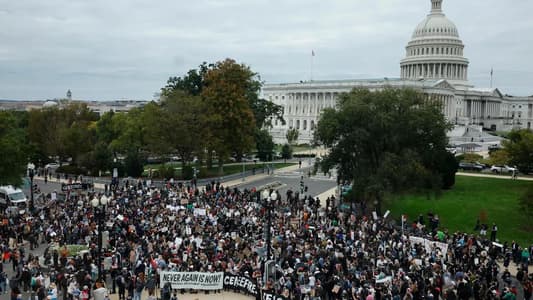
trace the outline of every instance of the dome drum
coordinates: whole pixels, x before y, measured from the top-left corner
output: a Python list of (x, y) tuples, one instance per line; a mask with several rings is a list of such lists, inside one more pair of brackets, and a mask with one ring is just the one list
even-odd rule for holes
[(467, 79), (468, 64), (468, 60), (463, 57), (464, 44), (460, 39), (457, 28), (454, 23), (449, 20), (442, 11), (442, 0), (431, 0), (431, 11), (427, 16), (414, 30), (411, 41), (406, 45), (406, 57), (400, 62), (401, 72), (401, 78), (414, 80), (425, 79), (444, 79), (454, 81), (460, 83), (466, 83)]

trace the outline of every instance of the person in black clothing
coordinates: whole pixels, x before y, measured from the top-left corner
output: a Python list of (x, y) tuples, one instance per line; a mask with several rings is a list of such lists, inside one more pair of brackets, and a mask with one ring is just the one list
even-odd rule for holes
[(498, 229), (497, 225), (494, 222), (491, 230), (491, 235), (490, 239), (493, 243), (494, 242), (496, 241), (496, 237)]
[(124, 300), (126, 299), (125, 294), (127, 281), (127, 274), (126, 270), (123, 270), (123, 272), (119, 274), (115, 277), (116, 285), (118, 288), (119, 300)]

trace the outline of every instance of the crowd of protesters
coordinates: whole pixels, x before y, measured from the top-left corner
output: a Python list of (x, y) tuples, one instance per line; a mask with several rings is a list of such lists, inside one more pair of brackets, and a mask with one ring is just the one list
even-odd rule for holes
[[(495, 243), (482, 236), (450, 232), (440, 229), (437, 216), (430, 215), (427, 224), (422, 216), (405, 229), (395, 226), (389, 219), (373, 214), (364, 206), (353, 204), (347, 207), (332, 197), (324, 201), (289, 191), (285, 195), (276, 194), (273, 205), (265, 206), (260, 191), (226, 188), (216, 181), (201, 187), (170, 181), (164, 188), (155, 188), (145, 181), (125, 182), (115, 190), (106, 192), (111, 199), (105, 210), (106, 219), (102, 229), (90, 200), (101, 197), (102, 193), (72, 195), (63, 200), (56, 197), (38, 211), (17, 216), (3, 215), (0, 233), (2, 238), (3, 268), (12, 267), (15, 277), (0, 276), (0, 287), (4, 293), (10, 289), (12, 299), (20, 299), (22, 292), (30, 292), (39, 299), (106, 299), (111, 293), (118, 293), (118, 298), (139, 300), (147, 293), (149, 298), (177, 299), (181, 293), (190, 291), (169, 291), (160, 287), (158, 275), (162, 270), (172, 271), (224, 272), (249, 277), (261, 290), (292, 299), (514, 299), (520, 294), (525, 299), (531, 298), (533, 278), (527, 271), (533, 247)], [(35, 257), (23, 245), (26, 240), (33, 248), (45, 242), (48, 247), (43, 256)], [(515, 275), (497, 264), (501, 258), (507, 267), (512, 262), (520, 267)], [(274, 269), (264, 281), (265, 263), (269, 259), (274, 260)], [(99, 253), (98, 230), (106, 231), (103, 253)], [(429, 247), (413, 241), (412, 237), (441, 242)], [(266, 232), (271, 229), (271, 252), (267, 250)], [(86, 245), (75, 252), (69, 245)], [(267, 226), (267, 213), (271, 214), (271, 227)], [(99, 263), (105, 274), (98, 274)], [(266, 259), (267, 251), (272, 257)]]

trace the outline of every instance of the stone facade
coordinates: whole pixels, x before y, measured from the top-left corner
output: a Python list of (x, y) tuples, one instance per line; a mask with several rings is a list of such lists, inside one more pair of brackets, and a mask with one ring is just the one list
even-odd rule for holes
[(276, 143), (286, 143), (285, 134), (290, 127), (299, 129), (299, 143), (310, 143), (322, 109), (335, 106), (337, 96), (354, 88), (366, 88), (370, 90), (378, 90), (386, 87), (399, 88), (409, 87), (419, 90), (431, 98), (442, 102), (443, 113), (449, 121), (459, 126), (476, 124), (488, 129), (503, 131), (508, 131), (514, 128), (532, 128), (533, 118), (533, 97), (516, 97), (504, 95), (496, 88), (476, 88), (468, 83), (468, 60), (463, 55), (464, 46), (456, 27), (442, 12), (442, 0), (431, 0), (431, 10), (427, 17), (415, 28), (411, 39), (406, 46), (406, 56), (400, 63), (400, 79), (350, 80), (318, 81), (264, 85), (262, 92), (264, 97), (284, 107), (285, 126), (275, 121), (271, 133)]

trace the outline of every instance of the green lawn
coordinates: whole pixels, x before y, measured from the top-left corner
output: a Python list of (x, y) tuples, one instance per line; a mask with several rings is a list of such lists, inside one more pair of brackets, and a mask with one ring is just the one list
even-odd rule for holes
[(397, 220), (401, 214), (408, 214), (410, 223), (421, 213), (427, 222), (427, 211), (431, 211), (439, 215), (441, 226), (451, 231), (473, 232), (477, 219), (482, 211), (486, 211), (486, 222), (489, 226), (489, 235), (492, 222), (496, 222), (499, 230), (497, 237), (500, 241), (509, 241), (516, 240), (522, 245), (530, 245), (533, 241), (533, 233), (530, 227), (527, 233), (525, 226), (526, 217), (520, 211), (518, 200), (525, 192), (527, 186), (533, 184), (533, 182), (516, 180), (456, 176), (456, 185), (450, 190), (445, 192), (438, 198), (428, 199), (426, 195), (411, 195), (397, 196), (395, 201), (387, 201), (386, 206)]
[[(293, 153), (307, 151), (315, 149), (315, 148), (307, 144), (304, 144), (300, 145), (293, 145), (292, 147)], [(281, 144), (277, 144), (274, 150), (277, 152), (281, 152), (282, 150), (283, 145)]]

